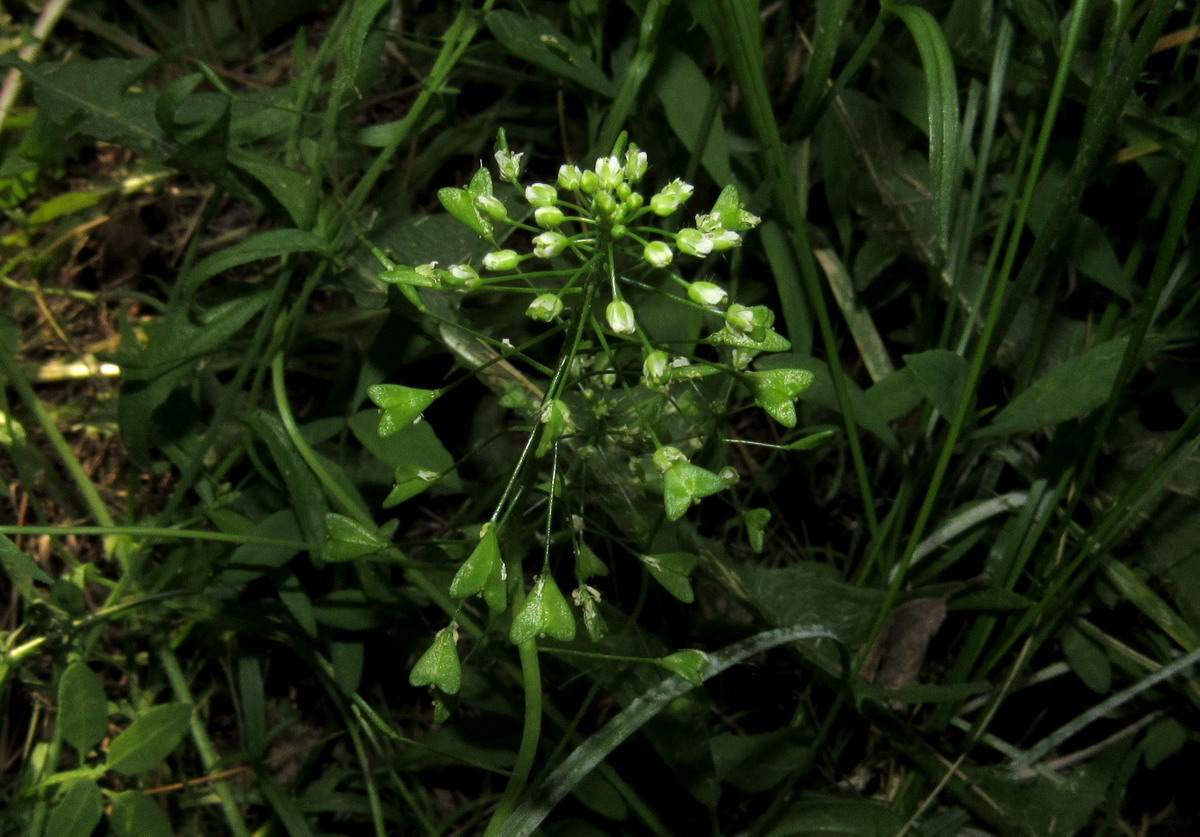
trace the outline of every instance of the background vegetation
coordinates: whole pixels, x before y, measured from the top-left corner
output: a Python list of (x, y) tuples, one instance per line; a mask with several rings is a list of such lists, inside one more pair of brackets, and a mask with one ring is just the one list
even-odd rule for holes
[[(1200, 6), (1171, 0), (889, 4), (655, 0), (543, 2), (52, 2), (12, 6), (3, 20), (0, 191), (5, 210), (0, 275), (0, 467), (7, 490), (0, 530), (0, 833), (38, 835), (559, 833), (564, 834), (1196, 834), (1200, 649), (1200, 321), (1193, 203), (1200, 178)], [(510, 645), (508, 623), (470, 600), (461, 609), (461, 688), (413, 688), (408, 673), (455, 607), (444, 591), (494, 510), (531, 427), (511, 385), (548, 380), (536, 330), (509, 296), (404, 292), (384, 282), (372, 246), (401, 265), (477, 258), (489, 248), (442, 210), (437, 189), (464, 185), (492, 152), (499, 128), (546, 180), (564, 160), (587, 167), (625, 132), (651, 155), (650, 181), (689, 180), (700, 213), (732, 182), (763, 225), (705, 264), (746, 303), (772, 305), (791, 349), (756, 362), (813, 372), (794, 433), (765, 418), (744, 389), (710, 421), (701, 464), (733, 466), (738, 481), (672, 526), (668, 552), (693, 556), (665, 581), (640, 562), (626, 516), (662, 505), (620, 459), (574, 478), (609, 635)], [(546, 467), (521, 472), (527, 500), (503, 540), (507, 559), (526, 560), (522, 593), (540, 566), (540, 503), (557, 492)], [(380, 439), (369, 386), (454, 387), (399, 436)], [(385, 499), (420, 470), (440, 478), (385, 508)], [(821, 430), (836, 431), (810, 450), (780, 449)], [(570, 545), (552, 570), (568, 586)]]

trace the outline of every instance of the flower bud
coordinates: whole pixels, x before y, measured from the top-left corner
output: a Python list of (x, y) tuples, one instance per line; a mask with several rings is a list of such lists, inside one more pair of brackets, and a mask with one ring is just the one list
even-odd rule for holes
[(583, 172), (580, 179), (580, 190), (589, 195), (594, 195), (600, 188), (599, 178), (594, 171), (589, 170)]
[(648, 168), (648, 160), (646, 152), (640, 151), (637, 146), (631, 144), (625, 155), (624, 175), (630, 182), (636, 182), (642, 179)]
[(535, 222), (541, 227), (546, 228), (557, 227), (563, 223), (565, 216), (561, 209), (555, 206), (538, 206), (534, 212)]
[(721, 230), (720, 232), (710, 235), (709, 238), (712, 244), (712, 250), (715, 252), (723, 251), (740, 245), (740, 234), (731, 230)]
[(496, 251), (490, 252), (484, 255), (482, 262), (484, 268), (491, 271), (505, 271), (515, 269), (519, 264), (522, 258), (516, 251), (509, 249)]
[(669, 379), (668, 372), (668, 356), (666, 352), (661, 350), (657, 350), (647, 353), (642, 368), (643, 376), (648, 387), (664, 383)]
[(470, 288), (474, 288), (479, 287), (482, 283), (477, 271), (469, 265), (462, 264), (450, 265), (447, 271), (447, 280), (452, 284)]
[(669, 265), (673, 259), (673, 253), (670, 247), (665, 242), (659, 241), (651, 241), (645, 247), (643, 253), (643, 258), (654, 267), (659, 268), (663, 268)]
[(477, 195), (474, 201), (477, 208), (490, 217), (495, 220), (501, 221), (507, 219), (507, 211), (504, 205), (499, 199), (492, 195)]
[(582, 173), (578, 166), (563, 164), (559, 169), (557, 181), (559, 186), (566, 190), (574, 191), (579, 189)]
[(596, 196), (593, 202), (594, 208), (599, 211), (602, 215), (610, 217), (615, 213), (617, 206), (614, 196), (609, 192), (605, 191), (601, 191)]
[(552, 205), (557, 197), (557, 190), (553, 186), (543, 183), (535, 183), (526, 187), (525, 192), (526, 200), (535, 207)]
[(594, 166), (600, 188), (612, 190), (621, 184), (624, 178), (624, 169), (620, 161), (614, 156), (598, 158)]
[(726, 291), (717, 285), (709, 282), (699, 281), (691, 283), (688, 287), (688, 295), (693, 301), (709, 307), (718, 307), (724, 305), (728, 299), (728, 295)]
[(656, 468), (661, 472), (665, 472), (678, 463), (688, 461), (686, 457), (678, 448), (671, 446), (665, 446), (656, 450), (652, 456), (652, 460)]
[(534, 254), (540, 258), (551, 258), (557, 256), (566, 248), (568, 241), (565, 236), (558, 232), (550, 231), (538, 235), (533, 239), (534, 249)]
[(694, 190), (693, 186), (677, 179), (664, 187), (650, 199), (650, 205), (653, 212), (661, 216), (667, 216), (674, 212), (690, 197)]
[(506, 181), (513, 182), (519, 177), (521, 166), (521, 161), (524, 155), (523, 152), (513, 153), (503, 150), (499, 150), (495, 152), (495, 158), (501, 179)]
[(713, 250), (713, 244), (711, 238), (695, 228), (683, 228), (676, 237), (676, 243), (679, 250), (689, 255), (700, 256), (708, 255)]
[(725, 315), (725, 319), (729, 327), (733, 330), (740, 333), (749, 333), (754, 326), (754, 314), (753, 309), (734, 302), (729, 308)]
[(560, 297), (550, 293), (546, 293), (535, 298), (528, 307), (526, 313), (530, 318), (545, 322), (550, 322), (563, 312), (564, 305)]
[(696, 228), (702, 232), (708, 234), (715, 234), (721, 232), (724, 228), (720, 216), (714, 213), (708, 214), (700, 214), (696, 215)]
[(636, 332), (636, 321), (632, 305), (622, 300), (615, 300), (607, 305), (606, 312), (606, 317), (609, 327), (615, 332), (621, 334), (632, 334)]

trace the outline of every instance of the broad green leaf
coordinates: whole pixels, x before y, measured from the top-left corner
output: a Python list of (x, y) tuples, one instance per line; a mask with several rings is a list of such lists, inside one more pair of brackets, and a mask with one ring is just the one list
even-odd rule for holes
[(82, 779), (71, 785), (64, 794), (52, 807), (46, 826), (45, 834), (55, 837), (87, 837), (93, 833), (101, 818), (103, 810), (103, 795), (96, 782), (89, 779)]
[[(270, 570), (284, 566), (302, 551), (301, 546), (273, 546), (260, 544), (244, 543), (235, 549), (218, 578), (220, 584), (242, 587)], [(271, 514), (247, 530), (240, 530), (234, 533), (267, 537), (288, 541), (301, 541), (302, 535), (294, 510), (287, 508)], [(225, 526), (221, 526), (222, 530), (229, 531)]]
[(681, 676), (694, 686), (698, 687), (702, 685), (705, 672), (709, 665), (708, 655), (703, 651), (692, 649), (688, 649), (655, 659), (654, 662), (661, 667)]
[(188, 732), (193, 710), (191, 705), (184, 703), (171, 703), (156, 706), (143, 713), (111, 742), (108, 749), (106, 768), (130, 776), (150, 770), (162, 762), (178, 745)]
[(277, 164), (257, 155), (237, 149), (230, 149), (230, 161), (232, 165), (244, 172), (267, 190), (270, 195), (286, 213), (292, 224), (301, 229), (311, 227), (315, 214), (316, 206), (311, 181), (311, 175)]
[(521, 14), (504, 10), (495, 10), (486, 14), (486, 23), (496, 38), (514, 57), (532, 62), (553, 74), (570, 80), (610, 98), (616, 94), (615, 86), (584, 50), (560, 32), (549, 25)]
[(127, 791), (110, 796), (112, 804), (108, 822), (117, 837), (173, 837), (175, 832), (163, 808), (148, 794), (137, 791)]
[(135, 89), (136, 83), (153, 64), (153, 60), (144, 59), (126, 60), (111, 58), (94, 60), (76, 59), (52, 66), (34, 66), (17, 58), (15, 52), (0, 56), (0, 66), (18, 68), (33, 87), (41, 115), (68, 128), (63, 138), (77, 134), (144, 150), (165, 150), (167, 145), (153, 117), (154, 102), (152, 95)]
[(429, 422), (412, 423), (391, 436), (382, 439), (378, 433), (379, 415), (376, 410), (363, 410), (350, 418), (348, 424), (355, 436), (380, 463), (393, 471), (396, 486), (383, 504), (385, 508), (389, 508), (436, 485), (438, 494), (461, 490), (462, 484), (454, 468), (454, 459), (441, 442)]
[(107, 698), (101, 679), (84, 661), (78, 660), (68, 665), (61, 678), (58, 691), (59, 707), (58, 725), (64, 739), (83, 755), (102, 740), (108, 727), (108, 711)]
[(694, 153), (697, 148), (703, 146), (701, 162), (717, 184), (729, 184), (732, 180), (730, 161), (730, 144), (721, 115), (717, 113), (704, 134), (704, 104), (711, 96), (710, 84), (703, 71), (683, 51), (674, 50), (661, 61), (655, 91), (663, 107), (667, 123), (688, 151)]
[(1074, 627), (1067, 627), (1062, 631), (1061, 638), (1063, 652), (1071, 669), (1089, 689), (1099, 694), (1107, 694), (1112, 688), (1112, 666), (1107, 656), (1099, 646)]
[(383, 412), (380, 418), (378, 435), (385, 438), (413, 424), (430, 405), (442, 394), (443, 390), (427, 390), (388, 384), (377, 384), (368, 388), (368, 396)]
[(447, 694), (456, 694), (461, 686), (461, 665), (457, 649), (457, 626), (453, 623), (437, 633), (432, 644), (420, 657), (410, 673), (409, 681), (412, 686), (417, 687), (432, 685)]
[(386, 549), (390, 544), (390, 539), (381, 538), (380, 530), (374, 530), (340, 514), (328, 513), (325, 517), (325, 523), (328, 534), (328, 539), (322, 549), (322, 559), (333, 562), (347, 561), (378, 553)]
[(1168, 717), (1160, 719), (1152, 724), (1147, 732), (1142, 744), (1142, 751), (1146, 766), (1151, 769), (1157, 766), (1163, 761), (1178, 752), (1188, 740), (1189, 736), (1188, 730), (1176, 719)]
[(794, 427), (797, 421), (794, 403), (795, 399), (812, 385), (815, 379), (814, 373), (804, 370), (787, 368), (745, 373), (745, 379), (758, 405), (777, 421), (787, 427)]
[(267, 304), (270, 294), (269, 287), (231, 286), (223, 288), (223, 300), (207, 308), (176, 306), (161, 320), (148, 322), (142, 327), (147, 341), (143, 340), (129, 328), (123, 328), (121, 344), (114, 359), (122, 368), (122, 383), (118, 411), (121, 437), (136, 459), (148, 460), (150, 439), (155, 429), (174, 422), (185, 423), (192, 418), (187, 414), (175, 416), (177, 405), (171, 395), (195, 374), (202, 361), (210, 355), (231, 350), (231, 341)]
[(957, 353), (942, 349), (934, 349), (922, 353), (905, 355), (904, 360), (913, 373), (917, 387), (921, 392), (946, 420), (952, 420), (969, 371), (967, 361)]
[(208, 279), (233, 268), (259, 260), (279, 257), (295, 253), (324, 253), (328, 247), (323, 239), (311, 232), (299, 229), (281, 229), (262, 232), (204, 258), (188, 271), (184, 279), (187, 288), (193, 290)]
[(573, 640), (576, 633), (576, 620), (568, 602), (549, 573), (543, 573), (536, 580), (532, 589), (519, 609), (515, 612), (510, 632), (510, 641), (519, 644), (542, 635), (563, 641)]
[(703, 468), (687, 462), (678, 462), (670, 467), (663, 475), (664, 487), (664, 499), (667, 518), (673, 521), (682, 517), (691, 507), (701, 499), (716, 493), (725, 487), (724, 481), (716, 474)]
[(694, 594), (689, 577), (695, 569), (699, 559), (695, 554), (679, 552), (638, 556), (643, 565), (655, 580), (659, 582), (671, 595), (685, 603), (693, 603)]
[(1125, 338), (1117, 338), (1100, 344), (1052, 369), (1015, 398), (999, 413), (991, 423), (974, 434), (975, 438), (987, 438), (1024, 433), (1084, 416), (1101, 405), (1109, 398), (1119, 370), (1127, 343)]

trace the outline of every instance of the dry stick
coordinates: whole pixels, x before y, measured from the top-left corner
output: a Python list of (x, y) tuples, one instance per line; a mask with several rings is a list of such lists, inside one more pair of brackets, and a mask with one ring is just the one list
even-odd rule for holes
[[(40, 51), (42, 44), (57, 23), (71, 0), (48, 0), (32, 29), (33, 40), (18, 50), (18, 57), (25, 62), (33, 63)], [(2, 131), (10, 111), (22, 87), (22, 71), (14, 68), (10, 69), (0, 90), (0, 131)]]

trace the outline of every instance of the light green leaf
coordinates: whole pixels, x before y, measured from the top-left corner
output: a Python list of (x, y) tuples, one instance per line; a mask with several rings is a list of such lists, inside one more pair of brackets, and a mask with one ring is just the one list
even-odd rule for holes
[(576, 633), (576, 621), (570, 606), (549, 573), (544, 573), (538, 577), (522, 606), (514, 615), (510, 635), (510, 641), (519, 644), (540, 635), (544, 635), (563, 641), (573, 640)]
[(700, 687), (709, 664), (709, 659), (707, 654), (701, 650), (687, 649), (653, 660), (657, 665), (679, 675), (696, 687)]
[(159, 764), (176, 748), (188, 731), (193, 710), (191, 705), (184, 703), (171, 703), (154, 707), (142, 714), (127, 728), (114, 739), (108, 748), (106, 768), (130, 776), (150, 770)]
[(490, 523), (484, 525), (484, 531), (479, 542), (465, 562), (456, 573), (450, 585), (449, 591), (451, 596), (457, 598), (464, 598), (483, 592), (488, 585), (496, 580), (503, 580), (503, 562), (495, 529)]
[(457, 625), (452, 624), (438, 632), (430, 646), (418, 660), (410, 673), (409, 681), (412, 686), (417, 687), (432, 685), (447, 694), (456, 694), (461, 686), (461, 664), (457, 649)]
[(815, 377), (813, 373), (806, 370), (786, 368), (746, 373), (745, 378), (758, 405), (777, 421), (787, 427), (794, 427), (796, 423), (794, 400), (814, 383)]
[(685, 603), (693, 603), (694, 594), (689, 577), (695, 569), (699, 560), (697, 556), (691, 553), (680, 552), (638, 556), (647, 570), (671, 595)]
[(387, 437), (409, 426), (444, 392), (440, 389), (427, 390), (388, 384), (377, 384), (368, 388), (368, 395), (373, 402), (383, 410), (379, 426), (379, 437)]
[(438, 197), (444, 208), (455, 218), (481, 236), (491, 241), (493, 237), (492, 222), (482, 214), (476, 206), (472, 194), (466, 190), (450, 187), (438, 189)]
[(687, 462), (678, 462), (670, 467), (663, 476), (665, 510), (669, 520), (678, 520), (696, 503), (701, 499), (716, 493), (725, 487), (724, 481), (716, 474), (703, 468)]
[(705, 129), (703, 104), (711, 95), (709, 82), (701, 68), (683, 52), (675, 50), (661, 62), (655, 91), (662, 104), (668, 125), (690, 153), (703, 144), (702, 164), (718, 184), (728, 184), (732, 180), (729, 139), (720, 114), (716, 114), (705, 136), (700, 133)]
[(77, 659), (68, 666), (61, 677), (58, 690), (59, 706), (59, 728), (64, 739), (83, 755), (102, 740), (108, 727), (107, 696), (99, 676), (83, 661)]

